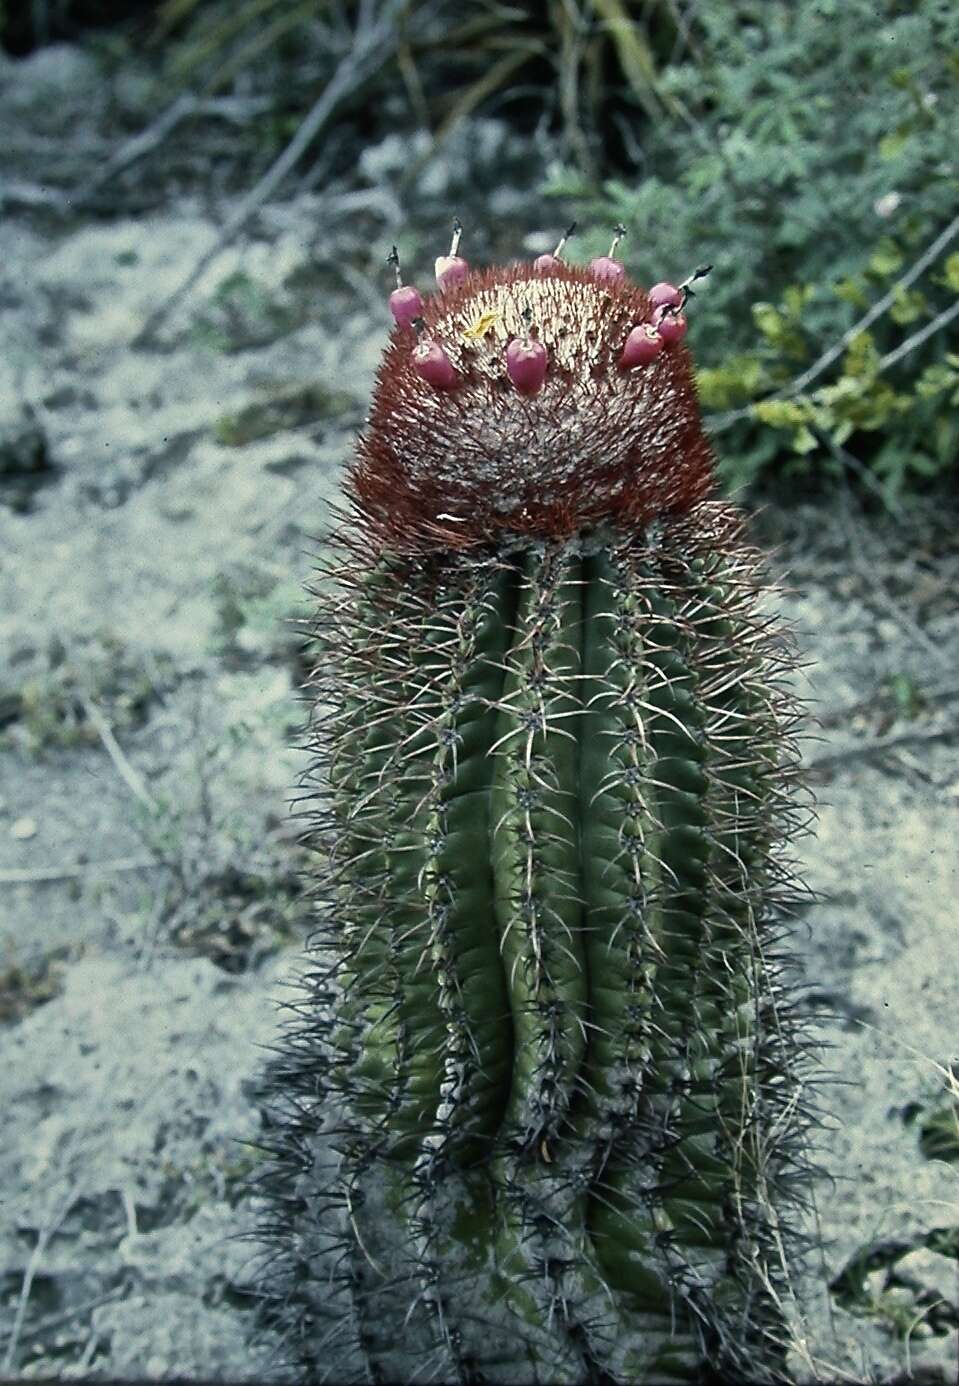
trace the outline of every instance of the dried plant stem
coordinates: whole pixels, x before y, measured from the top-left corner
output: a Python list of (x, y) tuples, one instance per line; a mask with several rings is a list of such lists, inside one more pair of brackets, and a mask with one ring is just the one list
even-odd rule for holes
[(39, 1269), (46, 1248), (74, 1204), (77, 1194), (73, 1190), (59, 1208), (53, 1212), (37, 1233), (37, 1240), (25, 1269), (12, 1327), (2, 1365), (3, 1372), (9, 1374), (12, 1370), (34, 1279)]
[(810, 768), (816, 771), (828, 769), (857, 760), (916, 744), (927, 744), (956, 734), (959, 729), (959, 722), (953, 721), (937, 728), (900, 733), (884, 737), (878, 737), (857, 745), (838, 749), (818, 756), (809, 762)]
[(109, 861), (85, 863), (73, 866), (61, 866), (45, 868), (0, 870), (0, 885), (29, 884), (49, 882), (79, 878), (100, 871), (113, 873), (144, 869), (165, 864), (153, 858), (128, 858)]
[(142, 778), (129, 761), (116, 739), (107, 719), (99, 707), (87, 697), (82, 697), (82, 705), (89, 720), (94, 727), (120, 776), (136, 798), (152, 813), (158, 813), (159, 806), (148, 790)]
[(389, 50), (396, 43), (395, 20), (400, 0), (389, 0), (374, 23), (368, 16), (362, 17), (355, 33), (353, 46), (337, 67), (332, 77), (280, 155), (263, 176), (232, 211), (210, 248), (202, 255), (175, 291), (149, 315), (133, 342), (133, 346), (144, 346), (153, 339), (157, 331), (183, 301), (212, 263), (234, 239), (255, 212), (279, 186), (332, 116), (344, 98), (352, 92), (380, 66)]

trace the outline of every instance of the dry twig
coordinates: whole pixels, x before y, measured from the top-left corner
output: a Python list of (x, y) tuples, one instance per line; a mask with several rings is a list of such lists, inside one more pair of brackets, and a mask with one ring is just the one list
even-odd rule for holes
[(25, 1269), (12, 1327), (2, 1365), (3, 1372), (9, 1374), (12, 1370), (34, 1279), (39, 1269), (46, 1247), (72, 1208), (78, 1194), (74, 1189), (67, 1196), (60, 1207), (54, 1211), (38, 1231), (35, 1245)]
[(30, 184), (21, 182), (13, 183), (8, 182), (0, 186), (0, 208), (7, 204), (16, 206), (52, 208), (57, 211), (63, 211), (65, 204), (64, 195), (60, 190), (49, 188), (41, 184)]
[(86, 875), (101, 871), (110, 873), (144, 869), (165, 864), (154, 858), (126, 858), (117, 860), (87, 863), (71, 866), (29, 869), (10, 869), (0, 870), (0, 884), (31, 884), (80, 878)]
[(374, 23), (370, 6), (363, 6), (350, 50), (341, 60), (334, 74), (280, 155), (257, 183), (232, 211), (212, 245), (200, 258), (174, 292), (150, 314), (132, 344), (140, 347), (150, 342), (159, 328), (182, 302), (211, 264), (234, 239), (250, 218), (282, 182), (330, 119), (343, 100), (377, 70), (396, 41), (396, 16), (401, 0), (388, 0)]
[(159, 811), (159, 806), (148, 790), (142, 778), (132, 765), (119, 745), (104, 714), (92, 700), (85, 696), (80, 699), (85, 712), (97, 732), (115, 767), (122, 778), (136, 798), (147, 807), (150, 812), (155, 814)]
[(118, 175), (156, 150), (184, 120), (198, 116), (213, 116), (234, 122), (268, 109), (270, 103), (266, 100), (240, 102), (223, 98), (202, 100), (190, 94), (183, 94), (151, 124), (125, 142), (85, 185), (72, 194), (61, 194), (62, 200), (74, 209), (87, 203)]
[(888, 752), (911, 744), (927, 744), (956, 734), (959, 730), (959, 721), (952, 721), (937, 728), (910, 731), (873, 739), (856, 745), (841, 748), (818, 756), (808, 762), (809, 768), (814, 771), (829, 769), (857, 760)]
[(957, 302), (941, 312), (934, 318), (908, 337), (897, 347), (882, 357), (878, 365), (880, 371), (889, 367), (907, 355), (935, 333), (959, 316), (959, 299)]
[(845, 534), (853, 571), (857, 573), (863, 583), (867, 601), (872, 600), (893, 617), (913, 643), (918, 645), (941, 667), (951, 670), (953, 662), (949, 654), (936, 643), (902, 604), (894, 600), (887, 590), (883, 576), (864, 562), (847, 514), (844, 508), (840, 513), (840, 520)]

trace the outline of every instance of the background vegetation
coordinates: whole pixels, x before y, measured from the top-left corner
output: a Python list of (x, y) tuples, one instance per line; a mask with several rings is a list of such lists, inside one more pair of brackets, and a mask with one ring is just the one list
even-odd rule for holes
[(571, 253), (585, 256), (606, 245), (609, 226), (621, 219), (628, 227), (627, 259), (640, 279), (680, 278), (705, 260), (715, 267), (694, 304), (701, 395), (714, 432), (728, 431), (721, 448), (731, 485), (781, 484), (815, 491), (842, 475), (893, 509), (911, 492), (953, 482), (959, 453), (959, 160), (959, 9), (948, 0), (571, 0), (539, 4), (486, 0), (467, 7), (447, 0), (169, 0), (108, 6), (93, 0), (0, 0), (0, 32), (10, 52), (61, 37), (88, 36), (113, 70), (134, 60), (147, 67), (158, 122), (180, 101), (244, 100), (257, 110), (254, 148), (237, 135), (236, 185), (244, 189), (277, 167), (322, 179), (350, 174), (360, 147), (393, 132), (429, 131), (433, 139), (422, 158), (442, 159), (445, 139), (466, 114), (497, 113), (525, 135), (552, 140), (557, 157), (542, 194), (558, 199), (556, 225), (575, 214), (582, 229)]

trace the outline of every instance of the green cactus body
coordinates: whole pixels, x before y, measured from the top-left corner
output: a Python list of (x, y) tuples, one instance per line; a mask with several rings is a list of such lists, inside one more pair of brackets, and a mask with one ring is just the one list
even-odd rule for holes
[[(801, 1154), (800, 1033), (784, 989), (777, 940), (790, 880), (780, 850), (796, 827), (794, 707), (781, 682), (791, 651), (762, 614), (756, 555), (741, 545), (736, 516), (704, 495), (702, 453), (684, 348), (647, 367), (659, 385), (617, 373), (615, 352), (645, 306), (640, 290), (598, 287), (565, 266), (545, 287), (518, 269), (475, 276), (433, 309), (463, 384), (443, 395), (409, 371), (413, 332), (398, 328), (384, 366), (370, 430), (348, 485), (356, 513), (341, 528), (335, 590), (316, 633), (319, 770), (327, 841), (316, 962), (286, 1058), (276, 1071), (278, 1156), (268, 1189), (279, 1212), (267, 1235), (280, 1256), (273, 1290), (302, 1380), (495, 1382), (661, 1382), (784, 1375), (783, 1296), (789, 1273), (788, 1211)], [(525, 294), (540, 311), (561, 397), (517, 400), (505, 391), (494, 353), (515, 333)], [(554, 463), (520, 487), (501, 438), (545, 449), (576, 389), (605, 410), (564, 443), (580, 470)], [(563, 377), (563, 328), (585, 303), (606, 336), (593, 361), (582, 331)], [(480, 347), (463, 330), (495, 309), (501, 316)], [(617, 410), (646, 429), (624, 456)], [(464, 458), (459, 485), (437, 478), (455, 444)], [(611, 464), (583, 481), (606, 444)], [(387, 425), (404, 427), (385, 462)]]

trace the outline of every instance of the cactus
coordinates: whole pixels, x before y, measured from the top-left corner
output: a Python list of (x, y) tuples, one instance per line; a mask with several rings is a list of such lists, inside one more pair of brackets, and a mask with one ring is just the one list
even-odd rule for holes
[(666, 313), (627, 277), (551, 262), (469, 271), (428, 299), (416, 321), (400, 314), (381, 366), (370, 417), (345, 481), (317, 624), (308, 811), (322, 862), (310, 971), (272, 1072), (268, 1301), (300, 1380), (601, 1383), (785, 1378), (785, 1298), (798, 1245), (789, 1213), (806, 1195), (804, 1042), (782, 945), (795, 885), (785, 852), (804, 818), (794, 739), (799, 711), (787, 687), (793, 645), (764, 611), (760, 556), (743, 541), (741, 517), (712, 497), (712, 457), (699, 420), (688, 351), (675, 334), (650, 356), (622, 355), (630, 333)]

